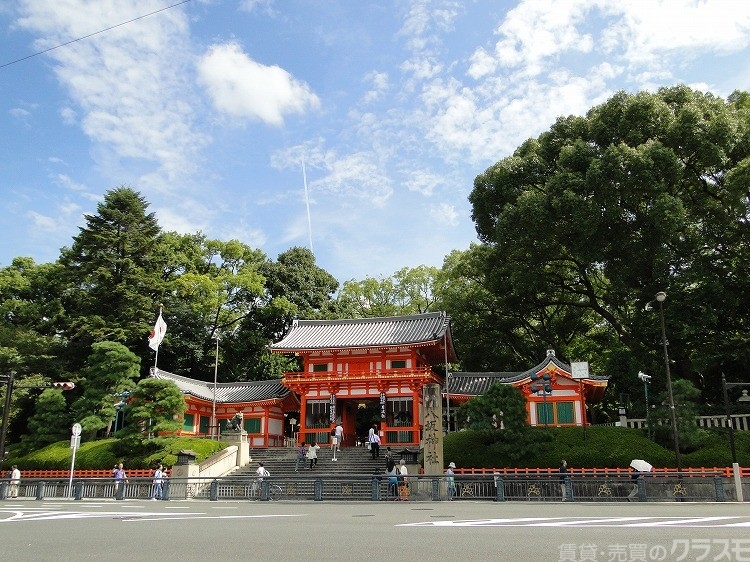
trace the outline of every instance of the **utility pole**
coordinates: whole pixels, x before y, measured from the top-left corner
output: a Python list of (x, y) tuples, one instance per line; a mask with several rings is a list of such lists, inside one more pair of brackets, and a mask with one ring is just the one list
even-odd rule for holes
[(2, 427), (0, 431), (0, 470), (1, 470), (6, 456), (5, 443), (7, 434), (9, 413), (13, 386), (13, 381), (15, 373), (11, 370), (5, 375), (0, 375), (0, 381), (4, 379), (7, 385), (5, 399), (2, 422)]

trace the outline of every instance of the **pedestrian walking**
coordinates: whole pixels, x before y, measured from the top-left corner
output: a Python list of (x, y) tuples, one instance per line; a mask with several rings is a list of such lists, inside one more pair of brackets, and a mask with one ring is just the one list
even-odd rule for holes
[(454, 470), (456, 466), (454, 462), (450, 462), (446, 471), (446, 488), (448, 501), (452, 501), (456, 491), (455, 484), (454, 474)]
[(307, 454), (307, 458), (309, 461), (309, 469), (311, 470), (317, 466), (317, 462), (318, 460), (317, 455), (317, 451), (321, 448), (315, 441), (308, 447)]
[(567, 461), (563, 459), (559, 468), (560, 478), (560, 486), (562, 498), (562, 501), (567, 501), (567, 491), (566, 482), (568, 470)]
[(301, 463), (304, 469), (306, 455), (307, 449), (306, 451), (306, 446), (304, 442), (300, 442), (297, 448), (297, 455), (295, 465), (295, 472), (297, 472)]
[(164, 468), (161, 463), (155, 470), (153, 474), (153, 489), (151, 499), (154, 500), (163, 500), (163, 488)]
[(11, 498), (17, 498), (19, 491), (20, 484), (21, 480), (21, 473), (16, 464), (12, 466), (10, 479), (9, 494)]

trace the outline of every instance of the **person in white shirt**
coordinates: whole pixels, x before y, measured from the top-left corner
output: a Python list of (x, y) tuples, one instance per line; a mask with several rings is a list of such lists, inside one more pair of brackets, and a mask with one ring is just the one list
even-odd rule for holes
[(344, 433), (343, 428), (340, 422), (339, 422), (335, 428), (337, 441), (337, 446), (339, 450), (340, 450), (343, 444), (343, 437)]
[(378, 433), (374, 425), (370, 430), (369, 439), (371, 450), (372, 459), (378, 458), (381, 441)]
[(13, 465), (12, 467), (10, 483), (9, 492), (11, 498), (17, 498), (21, 479), (21, 475), (20, 471), (17, 467), (17, 465)]
[(403, 458), (400, 462), (400, 476), (398, 480), (399, 490), (399, 499), (402, 501), (408, 501), (408, 485), (407, 481), (408, 471), (405, 460)]
[(316, 442), (312, 442), (314, 443), (308, 447), (307, 453), (307, 457), (310, 462), (309, 470), (313, 469), (317, 464), (317, 451), (321, 448)]
[(252, 484), (253, 496), (261, 490), (262, 484), (264, 477), (271, 476), (267, 469), (265, 469), (263, 462), (259, 462), (256, 471), (257, 480)]
[(160, 464), (154, 472), (153, 477), (153, 491), (151, 499), (154, 500), (161, 500), (163, 493), (163, 478), (164, 476), (163, 465)]

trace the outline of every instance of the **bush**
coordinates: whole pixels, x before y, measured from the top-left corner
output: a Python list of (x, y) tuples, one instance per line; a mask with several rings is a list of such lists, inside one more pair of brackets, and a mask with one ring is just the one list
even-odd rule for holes
[[(544, 428), (536, 427), (529, 430), (530, 439), (521, 445), (516, 441), (508, 443), (494, 434), (503, 432), (474, 431), (470, 430), (449, 434), (444, 438), (444, 460), (446, 464), (453, 461), (460, 467), (493, 468), (558, 467), (563, 457), (572, 468), (606, 468), (627, 467), (633, 458), (643, 458), (656, 467), (676, 467), (676, 459), (672, 448), (666, 448), (648, 439), (643, 431), (617, 427), (587, 427), (585, 441), (582, 427)], [(731, 454), (725, 431), (706, 431), (706, 447), (692, 453), (680, 455), (683, 467), (720, 466), (731, 466)], [(750, 432), (735, 432), (735, 438), (738, 461), (746, 467), (750, 463)]]
[[(129, 469), (150, 468), (159, 464), (169, 467), (177, 462), (177, 454), (180, 450), (187, 449), (195, 451), (197, 455), (196, 461), (200, 462), (226, 447), (227, 443), (204, 439), (188, 437), (153, 438), (146, 446), (129, 449), (123, 448), (123, 441), (114, 438), (82, 443), (76, 454), (75, 469), (108, 469), (118, 462), (123, 462)], [(60, 441), (26, 455), (15, 457), (13, 453), (18, 450), (11, 447), (8, 460), (3, 464), (9, 466), (16, 463), (21, 470), (42, 469), (69, 469), (71, 461), (70, 441)]]

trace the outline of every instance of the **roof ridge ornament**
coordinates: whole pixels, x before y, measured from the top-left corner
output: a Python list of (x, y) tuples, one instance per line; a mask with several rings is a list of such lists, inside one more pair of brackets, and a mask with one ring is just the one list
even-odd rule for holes
[(555, 357), (556, 355), (556, 354), (554, 349), (548, 349), (546, 352), (547, 357)]

